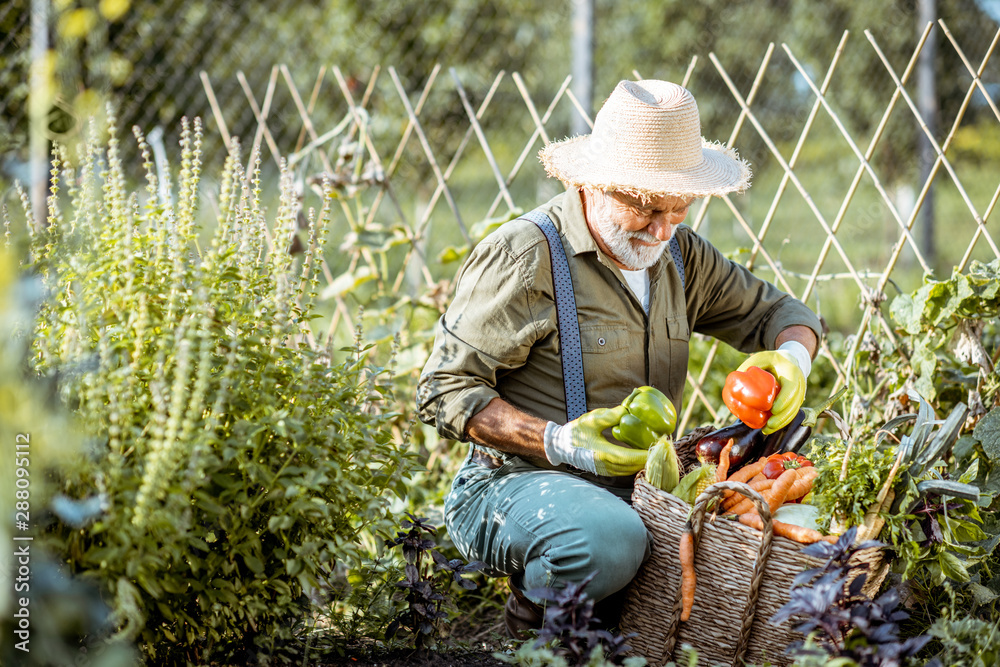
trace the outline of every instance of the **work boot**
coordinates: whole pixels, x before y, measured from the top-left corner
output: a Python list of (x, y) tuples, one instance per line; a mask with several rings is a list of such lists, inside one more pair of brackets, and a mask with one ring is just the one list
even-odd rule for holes
[(541, 629), (544, 617), (544, 612), (542, 607), (532, 601), (508, 579), (508, 585), (510, 592), (504, 610), (504, 623), (509, 637), (520, 640), (524, 640), (530, 637), (530, 631)]
[(619, 624), (626, 597), (627, 588), (618, 591), (603, 599), (595, 603), (594, 608), (594, 615), (599, 621), (599, 627), (609, 631), (617, 628)]

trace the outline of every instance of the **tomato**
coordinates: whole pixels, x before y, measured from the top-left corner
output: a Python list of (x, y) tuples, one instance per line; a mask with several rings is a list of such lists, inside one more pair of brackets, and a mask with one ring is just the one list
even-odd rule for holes
[(813, 463), (808, 459), (793, 452), (771, 454), (766, 461), (762, 473), (768, 479), (777, 479), (786, 470), (813, 466)]
[(781, 475), (785, 469), (783, 459), (769, 459), (765, 463), (761, 473), (768, 479), (775, 479)]

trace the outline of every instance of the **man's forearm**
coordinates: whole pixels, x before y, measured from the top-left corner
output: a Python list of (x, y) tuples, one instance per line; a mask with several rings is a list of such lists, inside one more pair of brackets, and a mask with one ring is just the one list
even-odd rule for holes
[(466, 428), (466, 435), (473, 441), (501, 451), (519, 456), (545, 459), (544, 436), (547, 421), (528, 414), (516, 408), (509, 403), (499, 398), (495, 398), (482, 410), (469, 419)]
[(809, 353), (811, 358), (815, 358), (818, 348), (818, 340), (814, 331), (807, 326), (796, 325), (787, 328), (781, 331), (776, 338), (775, 346), (778, 347), (783, 343), (790, 341), (796, 341), (803, 345)]

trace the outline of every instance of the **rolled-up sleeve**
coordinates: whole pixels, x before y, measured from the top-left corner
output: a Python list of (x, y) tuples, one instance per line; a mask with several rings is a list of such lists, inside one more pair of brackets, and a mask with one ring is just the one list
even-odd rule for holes
[(693, 282), (688, 289), (688, 315), (695, 331), (715, 337), (744, 352), (775, 348), (775, 339), (784, 329), (798, 325), (805, 326), (815, 331), (818, 340), (823, 332), (818, 318), (805, 304), (754, 275), (743, 266), (726, 258), (713, 246), (689, 230), (685, 230), (685, 264)]
[(465, 431), (468, 420), (499, 395), (496, 389), (498, 376), (524, 364), (539, 334), (534, 304), (537, 299), (531, 278), (530, 263), (502, 243), (488, 238), (475, 247), (458, 276), (455, 296), (447, 311), (437, 322), (433, 348), (420, 377), (417, 390), (418, 417), (424, 422), (434, 426), (442, 437), (466, 441)]

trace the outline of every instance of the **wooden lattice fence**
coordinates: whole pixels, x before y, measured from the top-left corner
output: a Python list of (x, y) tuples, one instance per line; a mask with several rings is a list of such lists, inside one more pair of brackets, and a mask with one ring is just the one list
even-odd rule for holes
[[(974, 169), (957, 157), (953, 142), (966, 126), (969, 108), (985, 109), (990, 126), (1000, 122), (994, 91), (983, 77), (1000, 36), (1000, 30), (978, 60), (965, 52), (942, 20), (937, 27), (964, 64), (964, 70), (949, 74), (967, 81), (967, 91), (955, 118), (943, 119), (944, 137), (934, 135), (913, 100), (911, 79), (919, 56), (936, 24), (928, 24), (903, 69), (887, 60), (873, 34), (843, 38), (821, 80), (788, 47), (770, 45), (748, 90), (740, 90), (716, 55), (694, 59), (674, 79), (698, 94), (699, 86), (723, 82), (739, 110), (726, 142), (738, 148), (748, 140), (764, 149), (749, 157), (762, 176), (751, 190), (752, 206), (740, 196), (705, 200), (693, 209), (687, 223), (727, 251), (743, 247), (738, 259), (824, 314), (832, 299), (861, 305), (836, 326), (849, 334), (846, 353), (835, 354), (825, 342), (821, 353), (836, 371), (839, 385), (852, 382), (852, 362), (869, 327), (877, 327), (892, 340), (893, 329), (881, 306), (891, 285), (908, 292), (937, 267), (966, 269), (973, 259), (992, 260), (1000, 255), (988, 222), (1000, 195), (1000, 154)], [(409, 294), (412, 302), (444, 308), (462, 253), (491, 227), (537, 205), (558, 190), (546, 181), (535, 157), (538, 149), (564, 131), (566, 115), (584, 113), (565, 80), (547, 100), (531, 92), (520, 74), (500, 72), (485, 90), (468, 90), (457, 70), (434, 67), (420, 91), (405, 91), (395, 68), (375, 69), (365, 83), (350, 79), (338, 67), (321, 68), (308, 89), (300, 88), (284, 65), (276, 65), (257, 89), (240, 73), (239, 83), (258, 122), (250, 149), (293, 172), (304, 190), (325, 174), (341, 192), (342, 236), (331, 240), (340, 251), (324, 268), (329, 287), (325, 295), (336, 305), (316, 340), (352, 333), (356, 314), (344, 287), (375, 279), (384, 290)], [(851, 132), (838, 109), (838, 98), (847, 93), (835, 85), (839, 58), (846, 48), (870, 49), (884, 66), (885, 107), (867, 138)], [(891, 123), (911, 123), (928, 139), (936, 155), (924, 179), (910, 186), (911, 197), (901, 196), (900, 185), (881, 176), (873, 160)], [(788, 58), (800, 77), (801, 128), (793, 142), (775, 140), (755, 102), (775, 56)], [(931, 260), (918, 243), (913, 229), (932, 188), (946, 189), (951, 202), (940, 256)], [(681, 422), (684, 428), (698, 404), (717, 417), (719, 401), (700, 392), (718, 350), (714, 345), (700, 372), (689, 374), (690, 397)], [(501, 95), (507, 115), (514, 99), (526, 117), (524, 137), (510, 137), (510, 124), (503, 125), (503, 137), (491, 136), (486, 120)], [(215, 94), (217, 83), (200, 74), (218, 131), (227, 144), (232, 141)], [(316, 127), (312, 119), (320, 105), (344, 106), (343, 121), (333, 128)], [(270, 128), (279, 123), (301, 126), (294, 146), (278, 146)], [(431, 101), (451, 108), (453, 113), (423, 116)], [(717, 231), (732, 227), (730, 248), (715, 239)], [(831, 198), (828, 185), (834, 172), (844, 189)]]

